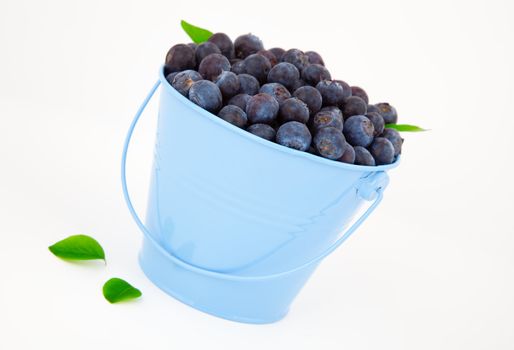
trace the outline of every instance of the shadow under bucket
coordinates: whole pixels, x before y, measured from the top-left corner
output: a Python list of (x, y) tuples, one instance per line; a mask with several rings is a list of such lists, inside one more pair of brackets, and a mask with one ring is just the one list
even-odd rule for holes
[[(145, 237), (140, 255), (140, 264), (145, 273), (157, 286), (178, 299), (196, 308), (220, 317), (242, 322), (261, 323), (273, 322), (285, 316), (290, 304), (322, 259), (343, 243), (377, 206), (388, 183), (387, 170), (396, 166), (398, 161), (390, 165), (370, 167), (345, 164), (284, 147), (255, 136), (228, 123), (197, 106), (173, 89), (166, 80), (161, 67), (160, 77), (136, 114), (126, 138), (122, 160), (122, 181), (125, 198), (130, 211)], [(141, 114), (161, 83), (161, 92), (154, 163), (147, 207), (146, 225), (141, 222), (131, 203), (127, 190), (125, 175), (126, 154), (133, 130)], [(362, 206), (369, 207), (355, 220)]]

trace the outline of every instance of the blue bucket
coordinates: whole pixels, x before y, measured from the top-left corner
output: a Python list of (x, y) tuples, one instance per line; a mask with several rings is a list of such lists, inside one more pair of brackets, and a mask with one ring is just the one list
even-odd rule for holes
[[(145, 237), (140, 255), (140, 265), (147, 276), (164, 291), (191, 306), (217, 316), (237, 321), (255, 323), (271, 323), (284, 317), (292, 301), (320, 262), (346, 240), (377, 206), (388, 183), (387, 170), (397, 166), (398, 160), (394, 164), (372, 167), (351, 165), (330, 160), (284, 147), (253, 135), (226, 122), (192, 103), (169, 85), (160, 69), (160, 77), (139, 109), (129, 129), (122, 156), (122, 182), (125, 198), (130, 211)], [(142, 222), (133, 207), (127, 190), (125, 168), (127, 152), (134, 128), (146, 106), (162, 82), (154, 163), (147, 207), (146, 224)], [(355, 219), (365, 205), (365, 211)]]

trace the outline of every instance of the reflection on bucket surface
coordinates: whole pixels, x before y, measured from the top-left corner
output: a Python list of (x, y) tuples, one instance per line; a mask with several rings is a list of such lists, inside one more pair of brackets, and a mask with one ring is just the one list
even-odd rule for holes
[[(376, 206), (380, 200), (388, 180), (385, 171), (396, 166), (398, 162), (384, 166), (369, 167), (350, 165), (325, 159), (303, 152), (292, 150), (257, 137), (224, 121), (193, 104), (177, 92), (166, 81), (161, 70), (159, 79), (162, 83), (155, 154), (146, 218), (146, 227), (135, 218), (146, 236), (140, 258), (141, 266), (150, 279), (168, 293), (197, 308), (218, 316), (245, 322), (263, 323), (276, 321), (285, 315), (290, 304), (321, 259), (341, 244)], [(138, 112), (127, 137), (125, 152), (135, 123), (159, 84), (158, 82)], [(359, 210), (363, 206), (368, 207), (365, 213), (349, 228)], [(130, 211), (135, 215), (127, 194)]]

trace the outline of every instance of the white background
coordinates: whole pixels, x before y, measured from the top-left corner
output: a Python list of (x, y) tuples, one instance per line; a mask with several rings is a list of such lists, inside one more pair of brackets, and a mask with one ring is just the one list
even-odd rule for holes
[[(0, 11), (0, 349), (334, 349), (512, 349), (514, 345), (514, 276), (513, 163), (514, 41), (513, 6), (511, 1), (364, 1), (324, 2), (240, 1), (51, 1), (1, 0)], [(296, 300), (289, 315), (279, 323), (261, 326), (238, 324), (206, 315), (182, 304), (160, 291), (142, 275), (136, 260), (141, 237), (123, 202), (119, 177), (119, 161), (124, 134), (136, 109), (155, 80), (167, 49), (175, 43), (188, 41), (178, 25), (181, 18), (215, 31), (224, 31), (234, 37), (250, 31), (260, 36), (266, 45), (320, 51), (333, 77), (364, 87), (374, 102), (389, 101), (397, 107), (401, 122), (418, 124), (431, 129), (428, 133), (406, 135), (402, 165), (390, 173), (391, 182), (382, 205), (351, 239), (323, 263)], [(154, 104), (138, 130), (130, 161), (130, 184), (139, 210), (144, 210), (156, 116)], [(77, 232), (95, 236), (106, 249), (108, 263), (67, 263), (49, 254), (47, 245)], [(123, 277), (144, 291), (142, 300), (110, 306), (101, 296), (102, 283), (112, 276)]]

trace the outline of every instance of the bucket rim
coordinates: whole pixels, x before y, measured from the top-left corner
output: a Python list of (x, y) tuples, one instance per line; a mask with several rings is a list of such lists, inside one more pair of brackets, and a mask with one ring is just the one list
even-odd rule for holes
[(323, 165), (353, 171), (364, 172), (372, 172), (385, 171), (397, 167), (400, 162), (401, 154), (393, 163), (384, 165), (373, 166), (355, 165), (324, 158), (316, 155), (286, 147), (252, 134), (243, 129), (233, 125), (223, 120), (217, 116), (195, 104), (188, 99), (173, 88), (164, 75), (164, 70), (165, 66), (161, 65), (159, 72), (159, 77), (162, 87), (169, 93), (185, 105), (191, 108), (210, 121), (242, 137), (262, 145), (290, 155), (303, 158), (309, 161)]

